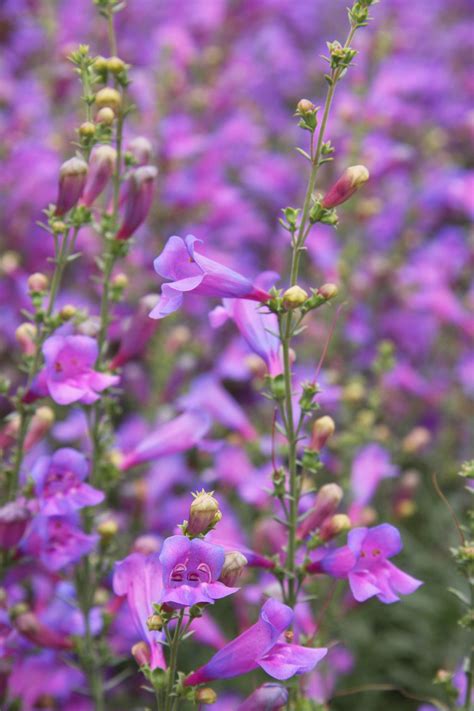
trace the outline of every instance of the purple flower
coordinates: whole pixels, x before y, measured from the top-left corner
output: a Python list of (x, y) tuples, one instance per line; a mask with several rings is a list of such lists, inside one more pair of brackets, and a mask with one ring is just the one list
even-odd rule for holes
[(196, 252), (194, 244), (200, 240), (189, 234), (184, 240), (177, 236), (170, 237), (160, 256), (155, 259), (154, 264), (155, 271), (161, 276), (172, 282), (163, 285), (160, 301), (150, 314), (151, 318), (160, 319), (177, 310), (181, 305), (184, 293), (191, 291), (199, 295), (223, 298), (232, 298), (247, 299), (264, 302), (271, 298), (267, 292), (253, 285), (250, 280), (236, 272)]
[(84, 481), (88, 474), (89, 467), (85, 456), (73, 449), (65, 448), (57, 450), (51, 457), (46, 456), (40, 457), (33, 468), (31, 475), (35, 483), (36, 492), (39, 498), (41, 513), (46, 516), (66, 515), (85, 506), (94, 506), (102, 502), (104, 498), (104, 493), (92, 487)]
[(125, 193), (123, 197), (124, 207), (124, 214), (123, 221), (117, 235), (117, 239), (121, 240), (128, 239), (145, 220), (151, 207), (154, 187), (154, 182), (158, 173), (157, 169), (153, 166), (146, 165), (138, 168), (132, 172), (125, 186)]
[(348, 545), (333, 550), (319, 561), (308, 566), (308, 572), (325, 572), (336, 578), (347, 578), (353, 595), (358, 602), (362, 602), (374, 596), (386, 604), (398, 601), (400, 594), (411, 594), (423, 583), (405, 573), (387, 560), (398, 554), (403, 547), (399, 531), (391, 524), (382, 524), (372, 528), (356, 528), (348, 533)]
[[(268, 311), (262, 311), (261, 307), (250, 302), (240, 299), (224, 299), (223, 306), (219, 306), (211, 312), (210, 318), (213, 328), (222, 325), (227, 318), (231, 318), (235, 323), (241, 334), (251, 349), (264, 360), (271, 376), (279, 375), (283, 370), (281, 344), (278, 335), (278, 321), (276, 315)], [(265, 282), (273, 283), (278, 275), (272, 272), (262, 274), (257, 281), (263, 286)]]
[(215, 600), (225, 597), (236, 592), (238, 588), (228, 587), (218, 580), (224, 564), (225, 552), (222, 547), (196, 538), (191, 540), (181, 534), (165, 539), (159, 558), (163, 568), (163, 585), (164, 589), (160, 601), (174, 607), (188, 607), (200, 603), (206, 603), (213, 604)]
[(29, 554), (39, 558), (42, 563), (48, 570), (57, 571), (69, 564), (75, 562), (92, 551), (98, 540), (98, 536), (94, 534), (87, 534), (77, 527), (75, 518), (71, 517), (53, 516), (48, 517), (37, 514), (22, 544), (22, 548)]
[(25, 499), (21, 498), (6, 504), (0, 508), (0, 548), (6, 550), (12, 549), (17, 546), (24, 534), (27, 526), (32, 516), (32, 512), (28, 506)]
[(42, 349), (45, 361), (45, 367), (42, 374), (47, 391), (54, 401), (61, 405), (67, 405), (77, 401), (87, 405), (93, 403), (99, 399), (98, 393), (120, 381), (118, 376), (95, 371), (94, 366), (98, 356), (98, 343), (90, 337), (80, 335), (64, 336), (55, 335), (46, 340)]
[(204, 436), (209, 428), (210, 422), (206, 412), (188, 411), (172, 420), (161, 425), (150, 435), (144, 438), (135, 449), (125, 454), (121, 466), (123, 471), (139, 464), (165, 456), (178, 453), (194, 447)]
[(123, 560), (115, 564), (113, 580), (113, 588), (116, 595), (126, 596), (132, 620), (138, 635), (149, 644), (151, 660), (150, 665), (151, 669), (166, 667), (161, 641), (165, 635), (161, 632), (150, 631), (146, 623), (149, 616), (153, 614), (153, 603), (159, 601), (162, 593), (162, 569), (158, 554), (154, 553), (146, 556), (139, 553), (133, 553)]
[(358, 505), (363, 506), (367, 505), (375, 494), (378, 484), (382, 479), (394, 477), (399, 473), (397, 467), (392, 464), (388, 451), (377, 443), (370, 443), (357, 451), (352, 467), (351, 482), (355, 501)]
[(288, 691), (283, 685), (272, 683), (267, 683), (258, 688), (239, 706), (237, 711), (277, 711), (287, 705), (288, 698)]
[(274, 599), (269, 599), (262, 607), (258, 621), (235, 639), (224, 647), (205, 665), (188, 676), (184, 682), (187, 687), (218, 679), (226, 679), (250, 672), (259, 666), (271, 676), (280, 680), (285, 680), (296, 674), (301, 674), (311, 671), (327, 653), (327, 648), (312, 648), (280, 642), (280, 636), (291, 625), (294, 614), (291, 608)]

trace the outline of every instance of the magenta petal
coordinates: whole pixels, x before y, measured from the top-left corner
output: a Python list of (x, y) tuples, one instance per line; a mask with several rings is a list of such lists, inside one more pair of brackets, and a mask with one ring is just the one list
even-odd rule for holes
[(349, 546), (343, 546), (328, 553), (320, 562), (321, 569), (327, 574), (337, 578), (344, 578), (354, 567), (356, 563), (356, 556)]
[(377, 581), (373, 575), (367, 571), (357, 571), (349, 573), (348, 578), (351, 590), (354, 597), (358, 602), (362, 602), (376, 595), (380, 594), (381, 591), (377, 584)]
[(280, 644), (276, 644), (266, 656), (257, 661), (259, 665), (268, 675), (279, 680), (284, 680), (288, 679), (296, 674), (301, 674), (306, 673), (312, 670), (320, 660), (326, 656), (328, 650), (325, 648), (311, 648), (298, 645)]
[(410, 594), (416, 591), (423, 583), (423, 582), (407, 574), (391, 563), (387, 561), (384, 564), (384, 568), (388, 571), (389, 577), (388, 577), (390, 585), (395, 592), (404, 595)]
[[(397, 528), (389, 524), (382, 524), (369, 529), (362, 546), (362, 550), (370, 552), (374, 550), (378, 550), (383, 558), (389, 558), (396, 555), (402, 550), (403, 546), (400, 534)], [(348, 534), (350, 538), (352, 532)]]

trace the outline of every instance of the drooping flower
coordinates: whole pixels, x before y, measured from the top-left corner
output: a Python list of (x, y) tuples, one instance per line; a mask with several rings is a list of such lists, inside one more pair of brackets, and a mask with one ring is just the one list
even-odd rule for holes
[(399, 600), (399, 596), (413, 593), (423, 582), (403, 572), (387, 560), (399, 553), (403, 546), (399, 531), (391, 524), (383, 524), (371, 528), (356, 528), (349, 532), (347, 545), (329, 552), (317, 562), (312, 563), (307, 567), (308, 572), (324, 572), (336, 578), (347, 578), (353, 595), (358, 602), (362, 602), (374, 596), (388, 605)]
[(201, 603), (213, 604), (215, 600), (233, 594), (239, 588), (228, 587), (218, 580), (224, 564), (225, 552), (222, 547), (199, 539), (190, 540), (185, 535), (176, 535), (165, 539), (159, 559), (163, 568), (163, 591), (160, 601), (174, 607), (186, 607)]
[(87, 163), (81, 158), (77, 157), (73, 157), (63, 163), (60, 170), (58, 195), (56, 209), (56, 215), (61, 216), (75, 206), (82, 194), (86, 181), (88, 169)]
[(115, 564), (113, 580), (113, 588), (116, 595), (126, 596), (132, 619), (137, 633), (143, 641), (148, 643), (150, 650), (150, 665), (151, 669), (166, 667), (161, 641), (164, 635), (161, 631), (148, 629), (147, 620), (153, 613), (153, 603), (159, 601), (163, 590), (162, 581), (162, 567), (157, 553), (146, 555), (138, 553), (133, 553), (123, 560)]
[(90, 206), (105, 188), (115, 169), (117, 154), (115, 148), (108, 144), (98, 144), (93, 148), (90, 159), (89, 170), (82, 197), (82, 201), (86, 206)]
[(123, 198), (124, 208), (124, 214), (122, 223), (117, 234), (117, 239), (121, 240), (128, 239), (145, 220), (151, 207), (154, 187), (154, 182), (157, 176), (158, 172), (154, 166), (146, 165), (138, 168), (132, 172), (125, 186), (125, 193)]
[(279, 641), (282, 634), (291, 624), (294, 614), (291, 608), (274, 599), (269, 599), (262, 607), (258, 621), (235, 639), (224, 647), (205, 665), (189, 675), (183, 684), (190, 686), (218, 679), (225, 679), (248, 673), (259, 666), (271, 676), (280, 680), (285, 680), (297, 674), (301, 674), (311, 671), (327, 653), (327, 648), (311, 648)]
[[(278, 335), (278, 321), (276, 315), (268, 311), (262, 311), (261, 307), (247, 300), (241, 299), (223, 299), (223, 306), (216, 307), (210, 314), (211, 325), (216, 328), (223, 324), (227, 318), (231, 318), (235, 323), (241, 334), (251, 349), (262, 358), (267, 366), (269, 374), (273, 377), (283, 372), (281, 345)], [(263, 274), (256, 280), (256, 284), (264, 288), (275, 281), (278, 275), (272, 272)]]
[(178, 453), (194, 447), (204, 436), (208, 430), (210, 425), (209, 417), (205, 413), (194, 410), (186, 412), (171, 420), (157, 427), (155, 431), (140, 442), (136, 448), (125, 454), (120, 465), (123, 471), (139, 464), (165, 456)]
[(170, 237), (161, 255), (155, 259), (154, 264), (155, 271), (165, 279), (169, 279), (171, 283), (165, 283), (162, 288), (160, 301), (150, 314), (151, 318), (160, 319), (177, 310), (181, 305), (184, 293), (191, 292), (201, 295), (222, 298), (229, 298), (248, 299), (265, 303), (271, 296), (265, 291), (255, 286), (250, 280), (231, 269), (198, 253), (195, 248), (195, 243), (201, 241), (192, 235), (188, 235), (185, 239), (177, 236)]
[(98, 344), (94, 339), (87, 336), (77, 335), (64, 336), (54, 335), (46, 340), (42, 349), (45, 361), (45, 366), (40, 376), (38, 383), (40, 387), (44, 384), (47, 392), (57, 404), (66, 405), (76, 402), (87, 404), (93, 403), (99, 399), (99, 393), (111, 386), (119, 383), (119, 376), (107, 374), (94, 369), (98, 354)]
[(85, 482), (89, 469), (88, 463), (84, 455), (71, 448), (64, 448), (56, 451), (51, 457), (47, 456), (40, 457), (34, 466), (31, 473), (39, 500), (41, 513), (47, 516), (66, 515), (85, 506), (94, 506), (102, 502), (104, 498), (103, 492), (96, 489)]

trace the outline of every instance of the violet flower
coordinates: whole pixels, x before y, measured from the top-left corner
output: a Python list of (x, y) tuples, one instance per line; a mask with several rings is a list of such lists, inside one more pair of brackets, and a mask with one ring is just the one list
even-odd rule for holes
[(117, 234), (116, 238), (120, 240), (128, 239), (145, 220), (151, 207), (154, 187), (154, 182), (157, 176), (158, 172), (154, 166), (146, 165), (138, 168), (132, 172), (125, 186), (125, 193), (123, 198), (124, 208), (124, 214), (122, 223)]
[(160, 668), (164, 669), (166, 665), (161, 642), (165, 633), (154, 631), (150, 631), (146, 623), (149, 616), (153, 614), (153, 603), (160, 599), (162, 592), (162, 569), (158, 554), (154, 553), (146, 556), (139, 553), (133, 553), (123, 560), (116, 563), (113, 578), (113, 589), (116, 595), (126, 596), (132, 620), (138, 635), (150, 645), (150, 669)]
[(171, 283), (167, 283), (162, 286), (160, 301), (150, 314), (151, 318), (160, 319), (177, 310), (181, 305), (184, 293), (193, 292), (199, 295), (223, 298), (231, 298), (248, 299), (261, 302), (269, 301), (270, 296), (267, 292), (255, 286), (250, 280), (229, 268), (198, 253), (195, 248), (195, 243), (201, 241), (192, 235), (188, 235), (184, 240), (178, 236), (171, 236), (167, 242), (161, 255), (154, 260), (155, 271), (164, 278), (169, 279)]
[(92, 487), (84, 481), (88, 475), (89, 467), (87, 460), (84, 455), (71, 448), (64, 448), (56, 451), (51, 457), (45, 456), (39, 458), (33, 468), (31, 475), (35, 483), (35, 488), (39, 499), (40, 511), (44, 516), (65, 515), (86, 506), (94, 506), (102, 502), (104, 498), (103, 492)]
[(272, 683), (267, 683), (258, 688), (238, 707), (237, 711), (277, 711), (286, 706), (288, 699), (288, 691), (283, 685)]
[(392, 478), (398, 475), (398, 469), (391, 461), (389, 452), (383, 447), (376, 443), (371, 443), (357, 450), (352, 466), (351, 479), (351, 484), (354, 495), (355, 502), (360, 506), (364, 506), (368, 504), (374, 495), (380, 481), (386, 478)]
[(353, 595), (358, 602), (362, 602), (374, 596), (386, 604), (394, 603), (399, 600), (399, 595), (412, 594), (423, 582), (403, 572), (387, 560), (399, 553), (403, 547), (399, 531), (391, 524), (382, 524), (371, 528), (356, 528), (349, 532), (347, 545), (330, 552), (320, 560), (309, 565), (308, 572), (324, 572), (336, 578), (347, 578)]
[(192, 540), (183, 535), (176, 535), (165, 539), (159, 558), (163, 568), (163, 592), (159, 601), (175, 608), (188, 607), (200, 603), (213, 604), (215, 600), (235, 593), (239, 588), (229, 587), (218, 581), (224, 564), (225, 552), (222, 547), (197, 538)]
[(73, 517), (53, 516), (47, 517), (38, 514), (33, 520), (21, 545), (22, 549), (27, 553), (39, 559), (46, 569), (53, 571), (57, 571), (72, 563), (76, 562), (83, 556), (91, 552), (98, 541), (98, 535), (84, 533), (77, 525), (77, 520)]
[(187, 687), (218, 679), (226, 679), (250, 672), (259, 666), (269, 675), (280, 680), (285, 680), (297, 674), (301, 674), (311, 671), (327, 653), (327, 648), (311, 648), (279, 641), (282, 634), (292, 623), (294, 613), (289, 607), (274, 599), (269, 599), (262, 607), (258, 621), (235, 639), (224, 647), (205, 665), (189, 675), (184, 682)]
[(46, 340), (42, 349), (45, 361), (45, 366), (39, 378), (39, 385), (44, 385), (51, 398), (58, 404), (67, 405), (76, 402), (91, 404), (99, 399), (99, 393), (120, 381), (118, 376), (96, 371), (94, 366), (98, 356), (98, 344), (94, 339), (87, 336), (77, 335), (64, 336), (54, 335)]
[(123, 471), (148, 461), (187, 450), (192, 448), (202, 439), (209, 429), (210, 421), (207, 414), (196, 410), (183, 413), (172, 420), (161, 425), (151, 434), (143, 439), (135, 449), (125, 454), (120, 466)]

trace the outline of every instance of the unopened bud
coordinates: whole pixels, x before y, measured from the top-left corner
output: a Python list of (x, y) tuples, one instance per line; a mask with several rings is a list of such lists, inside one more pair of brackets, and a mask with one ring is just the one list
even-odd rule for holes
[(366, 394), (366, 390), (362, 382), (357, 381), (353, 381), (346, 386), (343, 391), (343, 399), (350, 402), (357, 402), (363, 399)]
[(301, 99), (298, 103), (296, 109), (297, 113), (303, 115), (313, 113), (316, 109), (315, 105), (310, 100), (306, 99)]
[(73, 645), (71, 639), (49, 627), (42, 623), (33, 612), (27, 611), (14, 616), (14, 622), (15, 628), (25, 637), (35, 645), (42, 647), (59, 650), (70, 650)]
[(196, 690), (195, 695), (195, 700), (197, 704), (210, 705), (214, 704), (217, 700), (217, 694), (212, 688), (208, 687), (204, 687)]
[(429, 430), (421, 425), (413, 429), (404, 439), (402, 443), (402, 449), (408, 453), (414, 453), (418, 452), (428, 445), (431, 440), (431, 434)]
[(41, 293), (47, 290), (49, 282), (47, 276), (42, 273), (37, 272), (32, 274), (28, 277), (27, 285), (30, 292), (34, 292)]
[(80, 125), (78, 131), (79, 135), (83, 138), (91, 138), (95, 135), (96, 129), (95, 124), (90, 121), (86, 121)]
[(103, 89), (99, 90), (95, 96), (95, 103), (98, 109), (107, 108), (111, 108), (114, 112), (118, 111), (121, 105), (122, 98), (120, 92), (113, 88), (109, 87), (104, 87)]
[(219, 509), (219, 504), (212, 494), (214, 492), (206, 492), (203, 490), (193, 495), (194, 499), (190, 507), (189, 518), (186, 531), (190, 535), (195, 536), (206, 532), (220, 521), (222, 515)]
[(149, 631), (161, 631), (164, 625), (164, 618), (160, 615), (155, 613), (149, 616), (146, 621), (146, 624)]
[(225, 554), (224, 564), (219, 579), (220, 581), (229, 587), (233, 587), (241, 575), (248, 561), (246, 557), (241, 553), (237, 551), (230, 551)]
[(55, 234), (61, 234), (65, 233), (67, 229), (67, 225), (61, 220), (55, 220), (52, 225), (52, 228)]
[(145, 165), (149, 163), (153, 154), (153, 149), (151, 143), (146, 137), (138, 136), (129, 142), (127, 150), (133, 157), (138, 165)]
[(117, 239), (128, 239), (144, 221), (148, 214), (152, 201), (154, 182), (157, 176), (158, 172), (154, 166), (147, 165), (140, 167), (133, 171), (126, 186), (124, 213), (123, 222), (117, 234)]
[(151, 534), (147, 535), (142, 535), (136, 539), (133, 545), (132, 552), (140, 553), (144, 555), (148, 555), (152, 553), (160, 552), (162, 542), (160, 538)]
[(108, 65), (108, 60), (104, 57), (99, 55), (94, 59), (94, 63), (93, 66), (95, 71), (99, 73), (103, 73), (107, 71)]
[(112, 519), (106, 519), (98, 524), (97, 528), (97, 532), (101, 538), (102, 542), (108, 542), (117, 535), (119, 529), (116, 521)]
[(89, 172), (85, 186), (82, 200), (86, 206), (90, 206), (102, 192), (106, 186), (114, 171), (116, 166), (117, 154), (116, 149), (107, 144), (102, 144), (94, 147), (91, 155), (89, 167)]
[(60, 313), (61, 319), (65, 321), (71, 320), (76, 314), (77, 310), (75, 306), (71, 304), (66, 304), (61, 308)]
[(351, 526), (351, 522), (349, 518), (346, 514), (336, 514), (336, 515), (326, 518), (321, 525), (319, 532), (319, 535), (322, 541), (326, 542), (334, 538), (343, 532), (349, 530)]
[(334, 483), (323, 485), (318, 492), (315, 499), (313, 507), (301, 524), (298, 529), (298, 534), (299, 538), (304, 538), (311, 532), (317, 529), (325, 519), (334, 514), (338, 507), (343, 497), (343, 491), (341, 487)]
[(338, 293), (338, 288), (336, 284), (330, 283), (326, 283), (321, 286), (318, 290), (318, 292), (324, 299), (329, 300), (335, 297)]
[(141, 667), (150, 664), (151, 659), (151, 655), (149, 646), (145, 641), (141, 641), (133, 645), (131, 649), (131, 653), (137, 663)]
[(81, 158), (74, 157), (63, 163), (60, 169), (59, 188), (56, 210), (56, 215), (62, 215), (67, 212), (76, 205), (82, 194), (86, 181), (88, 169), (87, 163)]
[(55, 420), (54, 410), (48, 406), (43, 406), (38, 408), (33, 416), (25, 441), (25, 450), (28, 451), (30, 449), (44, 437), (51, 428)]
[(122, 273), (117, 273), (112, 279), (112, 286), (119, 289), (126, 289), (129, 283), (129, 280), (126, 274)]
[(104, 107), (98, 111), (96, 117), (96, 121), (107, 126), (111, 126), (115, 119), (115, 112), (109, 107)]
[(349, 167), (330, 189), (323, 198), (321, 202), (322, 206), (327, 209), (331, 209), (347, 201), (369, 178), (369, 172), (365, 166), (361, 165)]
[(22, 352), (27, 355), (33, 355), (36, 351), (36, 345), (35, 341), (37, 334), (36, 326), (28, 322), (24, 322), (15, 330), (15, 337), (20, 346)]
[(279, 711), (287, 706), (288, 698), (288, 691), (283, 685), (274, 683), (266, 683), (255, 690), (239, 707), (239, 711)]
[(283, 295), (283, 302), (284, 306), (288, 309), (296, 308), (300, 306), (306, 301), (308, 297), (308, 293), (303, 289), (297, 285), (294, 285), (286, 290)]
[(117, 75), (124, 71), (126, 65), (118, 56), (114, 56), (109, 58), (106, 62), (106, 66), (107, 70), (113, 74)]
[(318, 452), (325, 446), (327, 442), (333, 435), (335, 431), (335, 424), (333, 419), (329, 416), (323, 416), (316, 420), (313, 425), (311, 438), (309, 448)]

